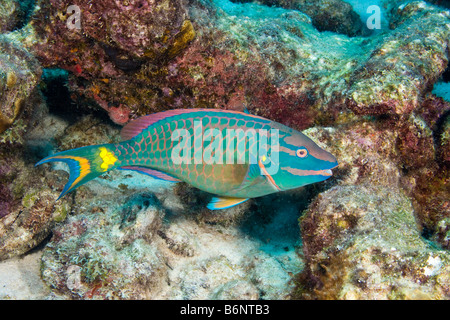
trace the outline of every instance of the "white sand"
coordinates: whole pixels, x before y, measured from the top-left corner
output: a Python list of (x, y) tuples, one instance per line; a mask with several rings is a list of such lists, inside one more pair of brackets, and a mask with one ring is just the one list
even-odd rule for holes
[(21, 300), (26, 299), (28, 300), (43, 299), (49, 298), (50, 291), (41, 279), (40, 276), (40, 260), (42, 253), (41, 251), (37, 251), (19, 258), (13, 258), (0, 262), (0, 299), (16, 299)]

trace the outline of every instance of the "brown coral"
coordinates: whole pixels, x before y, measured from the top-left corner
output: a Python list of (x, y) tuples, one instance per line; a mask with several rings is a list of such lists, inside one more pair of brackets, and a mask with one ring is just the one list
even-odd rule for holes
[(423, 241), (416, 226), (411, 202), (399, 189), (374, 187), (362, 185), (354, 186), (336, 187), (327, 191), (315, 200), (302, 219), (301, 225), (304, 242), (304, 250), (307, 260), (307, 266), (302, 281), (301, 297), (306, 298), (333, 299), (416, 299), (420, 297), (431, 299), (440, 299), (448, 296), (450, 292), (448, 285), (450, 256), (445, 251), (435, 251)]
[(36, 59), (25, 49), (21, 45), (10, 40), (2, 35), (0, 35), (0, 126), (0, 134), (12, 125), (15, 120), (18, 119), (22, 112), (27, 98), (28, 98), (38, 82), (41, 75), (41, 69)]

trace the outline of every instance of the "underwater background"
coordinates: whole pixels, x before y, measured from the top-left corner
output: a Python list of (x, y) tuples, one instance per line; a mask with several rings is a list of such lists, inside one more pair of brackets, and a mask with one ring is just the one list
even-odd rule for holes
[[(448, 68), (450, 33), (450, 2), (442, 0), (418, 1), (390, 0), (259, 0), (0, 0), (0, 299), (450, 299), (450, 73)], [(185, 183), (174, 184), (129, 171), (110, 171), (56, 201), (68, 179), (68, 168), (62, 163), (34, 166), (39, 160), (56, 152), (90, 145), (120, 141), (120, 128), (134, 118), (161, 111), (180, 108), (216, 108), (251, 112), (303, 132), (340, 161), (331, 179), (297, 189), (256, 198), (229, 209), (214, 211), (205, 208), (212, 196)]]

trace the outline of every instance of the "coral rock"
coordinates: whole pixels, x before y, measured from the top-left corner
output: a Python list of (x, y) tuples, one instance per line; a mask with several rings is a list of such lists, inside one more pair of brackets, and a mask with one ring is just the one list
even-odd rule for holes
[(26, 253), (41, 243), (51, 232), (53, 225), (64, 220), (71, 209), (72, 203), (71, 197), (56, 202), (60, 192), (54, 190), (62, 187), (64, 183), (61, 176), (53, 171), (49, 172), (34, 167), (35, 158), (30, 158), (30, 150), (38, 150), (40, 146), (46, 148), (46, 135), (56, 127), (55, 123), (44, 128), (36, 123), (40, 118), (45, 116), (46, 106), (39, 95), (34, 95), (27, 103), (32, 105), (34, 110), (27, 104), (23, 117), (9, 129), (0, 136), (0, 180), (1, 184), (0, 205), (0, 260), (9, 258)]
[[(448, 45), (450, 30), (450, 17), (449, 13), (422, 2), (412, 2), (396, 12), (398, 22), (391, 28), (395, 28), (391, 33), (377, 35), (379, 44), (370, 56), (352, 76), (348, 93), (348, 104), (351, 110), (358, 114), (400, 114), (409, 113), (420, 105), (423, 93), (427, 91), (446, 69), (448, 62), (448, 53), (445, 49)], [(421, 36), (424, 29), (428, 36)]]
[(160, 224), (163, 213), (153, 207), (145, 197), (133, 197), (125, 201), (125, 206), (114, 214), (102, 214), (98, 212), (93, 214), (82, 214), (69, 218), (66, 223), (55, 228), (53, 238), (44, 251), (42, 261), (42, 276), (45, 282), (60, 293), (73, 298), (93, 299), (97, 298), (108, 299), (140, 299), (149, 298), (159, 290), (160, 284), (165, 277), (167, 266), (160, 261), (157, 248), (152, 245), (153, 237)]
[(447, 115), (443, 121), (442, 127), (440, 131), (440, 135), (438, 143), (439, 158), (443, 163), (445, 165), (450, 168), (450, 115)]
[(0, 260), (2, 260), (25, 253), (39, 244), (50, 234), (55, 221), (63, 221), (70, 210), (71, 206), (71, 199), (65, 199), (56, 203), (59, 193), (50, 190), (49, 183), (52, 179), (52, 174), (45, 175), (45, 182), (41, 182), (39, 176), (32, 169), (16, 158), (15, 163), (7, 175), (1, 176), (2, 180), (14, 178), (14, 183), (2, 196), (4, 202), (2, 206), (2, 215), (0, 218)]
[(373, 187), (367, 185), (357, 187), (353, 186), (335, 187), (321, 194), (311, 205), (301, 223), (307, 267), (303, 290), (303, 298), (336, 299), (416, 299), (420, 298), (437, 299), (449, 298), (450, 258), (448, 252), (435, 250), (422, 239), (415, 221), (411, 201), (398, 189)]
[(401, 174), (397, 164), (397, 154), (395, 146), (397, 135), (393, 130), (382, 130), (373, 122), (360, 122), (347, 127), (339, 128), (328, 128), (314, 127), (303, 132), (338, 158), (339, 166), (333, 170), (334, 174), (329, 182), (334, 180), (338, 181), (340, 185), (357, 185), (363, 183), (370, 183), (376, 185), (391, 186), (395, 186), (399, 183)]
[[(259, 0), (260, 3), (270, 6), (277, 6), (285, 8), (298, 10), (306, 14), (311, 17), (313, 25), (320, 31), (330, 31), (345, 34), (349, 36), (354, 36), (366, 33), (360, 17), (353, 9), (349, 3), (339, 0), (285, 0)], [(248, 1), (232, 1), (235, 2), (250, 2)]]
[[(323, 13), (313, 8), (339, 8), (337, 15), (356, 21), (349, 5), (342, 1), (298, 1), (292, 2), (279, 1), (263, 2), (289, 8), (271, 7), (254, 3), (232, 3), (227, 0), (188, 1), (184, 5), (175, 0), (154, 4), (148, 1), (129, 1), (122, 3), (79, 1), (75, 3), (83, 12), (81, 30), (66, 28), (70, 14), (66, 13), (67, 1), (51, 1), (52, 5), (42, 0), (30, 25), (14, 35), (23, 40), (45, 66), (56, 66), (71, 71), (70, 88), (74, 95), (95, 102), (109, 113), (113, 121), (122, 125), (130, 118), (172, 108), (189, 107), (209, 107), (242, 110), (244, 104), (253, 113), (267, 117), (298, 129), (304, 129), (316, 124), (326, 125), (347, 120), (350, 112), (360, 115), (408, 114), (420, 107), (422, 99), (446, 68), (448, 61), (449, 17), (447, 12), (432, 5), (413, 2), (392, 13), (392, 29), (367, 38), (317, 31), (314, 20), (295, 8)], [(135, 16), (136, 8), (140, 5), (139, 16)], [(97, 12), (108, 12), (100, 17)]]
[(398, 135), (396, 144), (403, 167), (410, 170), (426, 166), (432, 163), (436, 159), (433, 134), (431, 130), (421, 118), (413, 115), (411, 115), (408, 119), (400, 120), (400, 127), (398, 130)]
[(41, 69), (36, 59), (25, 49), (18, 44), (0, 34), (0, 89), (0, 134), (12, 125), (15, 120), (19, 118), (23, 110), (26, 101), (35, 87), (41, 76)]
[(19, 2), (15, 0), (7, 0), (0, 3), (0, 33), (8, 32), (13, 30), (15, 26), (19, 23), (21, 14)]

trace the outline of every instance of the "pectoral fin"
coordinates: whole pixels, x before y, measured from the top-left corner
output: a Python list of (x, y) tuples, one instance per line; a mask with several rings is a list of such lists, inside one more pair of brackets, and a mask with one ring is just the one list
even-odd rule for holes
[(211, 201), (207, 206), (208, 209), (212, 210), (216, 210), (229, 208), (235, 206), (248, 200), (248, 198), (243, 198), (223, 197), (214, 197)]

